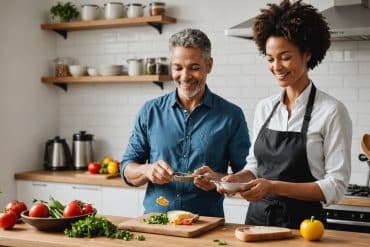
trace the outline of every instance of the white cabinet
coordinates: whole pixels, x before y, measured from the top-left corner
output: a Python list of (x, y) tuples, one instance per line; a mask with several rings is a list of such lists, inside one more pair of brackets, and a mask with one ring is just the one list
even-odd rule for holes
[(104, 187), (102, 187), (102, 214), (123, 216), (130, 217), (136, 217), (142, 215), (141, 208), (138, 206), (141, 204), (140, 200), (140, 193), (144, 189), (130, 188)]
[[(97, 209), (99, 214), (133, 217), (141, 216), (144, 212), (143, 201), (145, 194), (145, 189), (132, 187), (116, 187), (88, 185), (61, 183), (46, 182), (22, 180), (17, 180), (17, 196), (18, 200), (24, 201), (30, 209), (33, 198), (48, 201), (50, 195), (64, 204), (66, 204), (73, 200), (78, 199), (84, 202), (91, 203)], [(234, 197), (226, 197), (224, 203), (225, 221), (228, 223), (235, 223), (244, 224), (245, 219), (249, 203), (245, 199)]]
[(224, 204), (225, 221), (228, 223), (231, 223), (244, 224), (249, 204), (249, 202), (244, 199), (235, 197), (225, 197)]
[(26, 203), (26, 205), (30, 208), (33, 203), (33, 199), (43, 200), (48, 201), (49, 199), (49, 195), (53, 195), (53, 194), (55, 190), (55, 184), (49, 182), (31, 181), (17, 180), (17, 199)]

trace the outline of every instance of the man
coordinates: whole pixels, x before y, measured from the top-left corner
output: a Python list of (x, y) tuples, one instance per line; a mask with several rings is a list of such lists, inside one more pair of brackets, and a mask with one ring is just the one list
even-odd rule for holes
[[(148, 183), (144, 201), (145, 213), (154, 212), (166, 212), (170, 210), (184, 210), (206, 216), (223, 217), (223, 196), (216, 192), (216, 187), (210, 180), (217, 180), (226, 174), (229, 165), (234, 173), (244, 168), (250, 144), (246, 122), (241, 109), (211, 92), (206, 85), (206, 79), (212, 68), (213, 62), (211, 55), (211, 43), (207, 36), (199, 30), (186, 29), (170, 37), (170, 49), (172, 76), (177, 89), (173, 92), (145, 103), (138, 114), (132, 135), (122, 161), (121, 174), (124, 180), (130, 185), (139, 186)], [(174, 172), (192, 172), (194, 176), (194, 182), (173, 182)], [(169, 206), (162, 206), (156, 203), (156, 199), (162, 195), (169, 200)]]

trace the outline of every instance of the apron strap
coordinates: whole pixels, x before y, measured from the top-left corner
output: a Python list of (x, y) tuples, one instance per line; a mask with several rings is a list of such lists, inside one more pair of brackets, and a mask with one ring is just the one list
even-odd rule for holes
[(306, 134), (308, 129), (309, 123), (311, 119), (311, 115), (314, 103), (316, 92), (316, 88), (314, 84), (312, 82), (312, 86), (311, 91), (309, 96), (309, 100), (306, 107), (306, 111), (304, 117), (304, 119), (301, 130), (301, 133)]
[(261, 128), (261, 130), (265, 129), (267, 125), (272, 117), (273, 114), (278, 106), (280, 102), (279, 100), (274, 106), (270, 114)]

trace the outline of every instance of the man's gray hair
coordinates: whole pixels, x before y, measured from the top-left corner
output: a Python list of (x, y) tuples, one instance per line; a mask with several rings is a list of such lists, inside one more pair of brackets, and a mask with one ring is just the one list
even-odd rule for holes
[(211, 56), (211, 43), (209, 39), (206, 34), (201, 31), (197, 29), (186, 29), (174, 34), (170, 37), (169, 44), (169, 48), (172, 55), (172, 50), (176, 47), (195, 48), (199, 48), (202, 52), (205, 59), (209, 59)]

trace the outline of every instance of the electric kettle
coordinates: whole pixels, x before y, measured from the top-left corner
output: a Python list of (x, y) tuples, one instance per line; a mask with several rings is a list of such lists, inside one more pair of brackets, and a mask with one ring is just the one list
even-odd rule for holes
[(45, 145), (44, 158), (44, 165), (45, 169), (57, 171), (55, 170), (63, 170), (67, 169), (71, 166), (72, 162), (71, 152), (65, 139), (61, 139), (58, 135), (54, 137), (56, 138), (48, 140)]
[(73, 135), (72, 153), (74, 169), (79, 170), (83, 170), (87, 169), (88, 163), (94, 161), (93, 148), (92, 141), (93, 143), (93, 135), (91, 134), (86, 133), (86, 131), (79, 131), (79, 132)]

